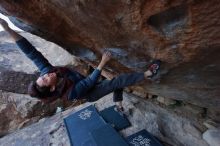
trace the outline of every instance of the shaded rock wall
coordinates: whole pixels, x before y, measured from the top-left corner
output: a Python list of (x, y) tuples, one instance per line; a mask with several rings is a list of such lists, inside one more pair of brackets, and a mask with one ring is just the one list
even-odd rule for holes
[(16, 130), (33, 123), (38, 121), (42, 117), (50, 115), (54, 111), (55, 107), (48, 105), (43, 104), (43, 103), (36, 99), (34, 99), (28, 96), (23, 94), (19, 94), (8, 92), (7, 92), (0, 90), (0, 119), (1, 117), (0, 126), (0, 137), (1, 137)]
[(2, 90), (16, 93), (27, 94), (27, 92), (28, 86), (30, 82), (37, 79), (37, 76), (34, 74), (29, 74), (22, 72), (18, 72), (7, 70), (1, 70), (0, 73), (0, 89)]
[(121, 0), (123, 1), (108, 0), (104, 1), (100, 0), (79, 0), (71, 1), (65, 0), (61, 1), (57, 0), (31, 0), (27, 1), (21, 0), (2, 0), (0, 3), (0, 11), (9, 16), (13, 23), (22, 29), (38, 35), (46, 39), (54, 42), (60, 45), (73, 54), (82, 58), (92, 64), (96, 64), (99, 57), (106, 47), (111, 48), (114, 59), (110, 64), (108, 68), (110, 72), (118, 73), (130, 71), (141, 71), (145, 70), (151, 59), (157, 58), (163, 61), (163, 69), (161, 74), (169, 72), (161, 78), (161, 83), (157, 84), (153, 83), (141, 86), (149, 93), (185, 101), (207, 108), (214, 108), (219, 110), (220, 100), (220, 79), (219, 75), (220, 69), (220, 24), (220, 5), (218, 0), (205, 1), (191, 0), (182, 1), (180, 0), (167, 0), (163, 1), (147, 0)]

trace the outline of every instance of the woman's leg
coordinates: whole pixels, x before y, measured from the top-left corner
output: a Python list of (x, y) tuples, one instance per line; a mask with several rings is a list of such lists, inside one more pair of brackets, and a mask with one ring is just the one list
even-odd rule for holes
[(121, 102), (123, 99), (123, 88), (119, 88), (119, 89), (114, 90), (113, 95), (113, 102)]
[(138, 73), (122, 74), (115, 78), (111, 80), (105, 80), (95, 85), (84, 97), (89, 101), (95, 101), (108, 94), (118, 89), (123, 88), (128, 86), (133, 85), (145, 79), (151, 78), (155, 76), (160, 68), (161, 61), (160, 60), (156, 60), (149, 66), (148, 70), (142, 73)]
[(118, 111), (123, 112), (124, 110), (122, 103), (123, 99), (123, 88), (118, 89), (114, 90), (113, 95), (113, 102), (115, 102), (117, 112)]
[(115, 78), (111, 80), (105, 80), (101, 82), (96, 84), (84, 97), (86, 97), (89, 102), (91, 102), (95, 101), (108, 94), (118, 89), (123, 88), (128, 86), (133, 85), (139, 82), (144, 80), (145, 78), (144, 73), (131, 73), (129, 74), (122, 74)]
[(70, 100), (75, 99), (79, 99), (83, 97), (84, 97), (85, 93), (89, 91), (94, 85), (95, 87), (95, 85), (99, 78), (101, 74), (101, 71), (97, 69), (95, 69), (89, 76), (82, 80), (78, 82), (75, 86), (70, 92), (68, 96), (69, 101)]

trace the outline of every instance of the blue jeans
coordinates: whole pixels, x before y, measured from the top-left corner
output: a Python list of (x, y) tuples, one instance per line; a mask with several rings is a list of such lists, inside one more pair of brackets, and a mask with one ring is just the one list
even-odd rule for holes
[(70, 92), (68, 96), (68, 99), (71, 100), (76, 99), (80, 99), (86, 96), (84, 95), (93, 87), (94, 87), (98, 80), (101, 74), (101, 71), (97, 69), (95, 69), (89, 76), (77, 82)]
[(86, 97), (87, 101), (92, 102), (96, 101), (106, 95), (112, 92), (114, 92), (113, 95), (113, 101), (115, 102), (124, 100), (123, 99), (123, 88), (129, 86), (133, 85), (144, 80), (144, 73), (130, 73), (128, 74), (122, 74), (115, 78), (111, 80), (106, 80), (96, 83), (94, 87), (93, 87), (86, 93), (84, 97)]

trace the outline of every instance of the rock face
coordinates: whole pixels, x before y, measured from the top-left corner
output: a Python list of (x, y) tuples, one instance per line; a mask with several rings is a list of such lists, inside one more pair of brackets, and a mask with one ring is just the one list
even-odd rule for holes
[(206, 131), (203, 135), (203, 139), (205, 139), (210, 146), (219, 146), (220, 144), (220, 129), (210, 129)]
[[(126, 108), (125, 112), (126, 112), (130, 121), (132, 126), (119, 132), (125, 137), (126, 137), (138, 131), (143, 129), (147, 129), (151, 133), (157, 137), (166, 146), (172, 145), (183, 146), (185, 145), (190, 146), (196, 146), (194, 145), (203, 146), (209, 146), (202, 138), (202, 132), (198, 129), (194, 123), (185, 118), (178, 117), (174, 112), (164, 109), (159, 106), (133, 96), (125, 94), (125, 100), (124, 105)], [(49, 118), (42, 119), (38, 123), (34, 124), (12, 134), (6, 136), (0, 139), (0, 145), (5, 146), (32, 146), (36, 145), (45, 146), (49, 145), (60, 146), (60, 145), (69, 146), (69, 141), (67, 136), (67, 132), (63, 122), (63, 118), (79, 110), (80, 109), (89, 105), (90, 104), (86, 103), (78, 107), (72, 108), (66, 111), (57, 114)], [(97, 102), (95, 105), (99, 110), (101, 110), (112, 105), (112, 93)]]
[[(1, 30), (0, 35), (0, 54), (1, 52), (0, 61), (0, 66), (1, 70), (7, 70), (19, 72), (22, 72), (30, 74), (37, 72), (37, 67), (21, 52), (20, 51), (17, 46), (7, 32)], [(26, 32), (18, 32), (18, 33), (26, 38), (48, 59), (50, 63), (56, 66), (59, 66), (72, 65), (76, 64), (76, 60), (74, 56), (71, 55), (59, 46), (51, 42), (49, 42), (41, 38)], [(52, 52), (56, 51), (56, 53)]]
[(0, 137), (1, 137), (16, 130), (28, 125), (37, 121), (41, 118), (45, 116), (47, 116), (51, 114), (52, 110), (55, 108), (44, 104), (38, 100), (36, 99), (31, 98), (28, 96), (23, 94), (19, 94), (8, 92), (4, 92), (0, 90)]
[(162, 0), (158, 1), (152, 0), (124, 0), (120, 1), (110, 0), (105, 1), (99, 0), (76, 0), (72, 1), (66, 0), (49, 0), (45, 1), (41, 0), (31, 0), (27, 1), (21, 0), (5, 0), (0, 2), (0, 11), (9, 16), (12, 22), (22, 29), (38, 35), (46, 39), (54, 42), (60, 45), (73, 54), (85, 60), (91, 64), (96, 64), (98, 59), (105, 48), (109, 48), (113, 53), (114, 61), (111, 62), (108, 69), (117, 73), (129, 71), (141, 71), (145, 70), (151, 59), (161, 59), (163, 62), (163, 68), (161, 74), (169, 73), (161, 77), (160, 84), (153, 83), (141, 87), (149, 93), (180, 100), (204, 107), (219, 110), (220, 104), (220, 78), (219, 74), (220, 70), (220, 5), (218, 0), (205, 1), (191, 0), (182, 1), (176, 0)]
[[(93, 66), (97, 65), (102, 52), (107, 49), (113, 53), (113, 59), (106, 68), (105, 77), (110, 78), (119, 73), (134, 71), (144, 71), (152, 59), (159, 59), (163, 61), (162, 68), (158, 78), (149, 83), (144, 83), (139, 86), (132, 87), (128, 90), (143, 97), (139, 99), (127, 95), (126, 108), (133, 126), (123, 131), (122, 134), (126, 136), (141, 129), (145, 128), (157, 137), (166, 145), (172, 145), (207, 146), (213, 138), (218, 140), (217, 134), (213, 135), (213, 131), (208, 130), (201, 124), (208, 118), (220, 123), (220, 75), (220, 3), (216, 0), (187, 0), (183, 1), (177, 0), (123, 0), (119, 1), (113, 0), (76, 0), (72, 1), (66, 0), (4, 0), (0, 0), (0, 12), (8, 16), (13, 23), (22, 29), (59, 45), (69, 52)], [(51, 109), (25, 95), (27, 84), (36, 77), (34, 65), (15, 49), (15, 45), (4, 32), (0, 32), (0, 90), (5, 90), (0, 92), (0, 119), (5, 119), (0, 121), (0, 136), (34, 122), (47, 114)], [(70, 145), (61, 118), (78, 109), (71, 109), (61, 114), (43, 120), (22, 130), (0, 139), (0, 145)], [(72, 65), (75, 61), (72, 56), (58, 46), (35, 37), (26, 33), (21, 33), (42, 52), (53, 65)], [(99, 109), (110, 106), (109, 99), (104, 99), (96, 103)], [(46, 110), (45, 114), (41, 116), (42, 110)], [(12, 97), (13, 101), (8, 101), (8, 97)], [(202, 140), (202, 133), (207, 130), (204, 134)], [(156, 99), (153, 95), (159, 95)], [(149, 98), (147, 102), (144, 98)]]

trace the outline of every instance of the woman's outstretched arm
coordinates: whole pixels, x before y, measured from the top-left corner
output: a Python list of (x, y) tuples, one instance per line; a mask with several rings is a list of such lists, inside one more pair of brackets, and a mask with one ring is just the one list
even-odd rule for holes
[(96, 69), (86, 78), (80, 81), (74, 86), (72, 88), (68, 96), (69, 101), (70, 100), (84, 98), (83, 96), (93, 87), (94, 87), (98, 80), (101, 74), (101, 72), (103, 68), (111, 58), (111, 53), (109, 52), (105, 52), (102, 56), (102, 57), (101, 61)]
[(31, 43), (15, 31), (11, 29), (8, 25), (8, 23), (4, 20), (0, 18), (0, 23), (2, 27), (3, 27), (6, 32), (8, 32), (13, 39), (16, 43), (20, 49), (29, 59), (33, 61), (36, 66), (37, 66), (41, 73), (42, 74), (48, 73), (48, 72), (54, 68), (42, 54), (38, 51), (36, 49)]

